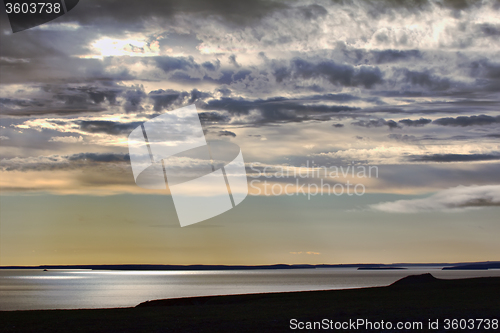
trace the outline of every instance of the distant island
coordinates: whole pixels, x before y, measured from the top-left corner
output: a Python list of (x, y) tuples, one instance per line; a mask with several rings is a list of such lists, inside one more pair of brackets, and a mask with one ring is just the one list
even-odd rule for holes
[(168, 265), (146, 264), (129, 264), (107, 265), (51, 265), (29, 266), (0, 266), (0, 269), (39, 269), (43, 270), (58, 269), (78, 269), (101, 270), (169, 270), (173, 271), (186, 270), (265, 270), (288, 269), (311, 269), (334, 268), (351, 268), (361, 270), (403, 269), (414, 268), (430, 268), (447, 270), (450, 269), (458, 270), (483, 269), (500, 269), (500, 261), (487, 261), (485, 262), (445, 263), (416, 263), (368, 264), (364, 263), (352, 264), (285, 264), (263, 265), (203, 265), (199, 264), (195, 265)]
[(407, 269), (406, 267), (402, 267), (386, 266), (369, 266), (365, 267), (358, 267), (357, 270), (394, 270)]
[(441, 269), (446, 270), (481, 270), (496, 269), (500, 269), (500, 262), (494, 261), (496, 262), (490, 262), (470, 263), (458, 264), (456, 265), (444, 267)]

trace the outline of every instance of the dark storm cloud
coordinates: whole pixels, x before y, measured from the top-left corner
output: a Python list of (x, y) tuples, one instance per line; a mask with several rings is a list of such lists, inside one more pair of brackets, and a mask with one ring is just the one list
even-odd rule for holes
[(216, 112), (200, 112), (199, 115), (200, 120), (202, 124), (219, 123), (224, 123), (229, 121), (230, 117), (224, 114), (223, 114)]
[(23, 108), (30, 107), (42, 107), (45, 105), (43, 102), (35, 100), (22, 99), (8, 98), (0, 98), (0, 105), (2, 105), (2, 110), (3, 108), (12, 107), (19, 107)]
[(70, 161), (80, 161), (101, 162), (105, 163), (108, 162), (129, 162), (130, 160), (129, 154), (105, 153), (81, 153), (77, 154), (73, 154), (65, 157)]
[(385, 121), (387, 120), (384, 119), (375, 119), (377, 120), (371, 119), (373, 120), (360, 120), (352, 123), (352, 125), (369, 128), (374, 127), (380, 127), (387, 126), (391, 129), (398, 128), (402, 127), (399, 124), (392, 120)]
[(434, 154), (432, 155), (413, 155), (408, 157), (409, 162), (464, 162), (485, 161), (500, 160), (500, 154)]
[(298, 8), (299, 12), (304, 16), (304, 18), (309, 20), (311, 19), (315, 19), (319, 17), (322, 17), (328, 14), (328, 12), (325, 8), (321, 6), (316, 4), (306, 6), (302, 6)]
[(136, 111), (140, 111), (143, 109), (141, 105), (141, 103), (146, 96), (146, 94), (143, 88), (141, 87), (136, 87), (136, 89), (127, 90), (124, 94), (125, 103), (124, 106), (125, 111), (129, 112)]
[(495, 63), (488, 59), (483, 59), (471, 62), (469, 66), (470, 68), (470, 73), (471, 77), (477, 77), (496, 80), (500, 80), (500, 63)]
[(476, 27), (480, 32), (487, 36), (493, 37), (498, 36), (500, 36), (500, 25), (495, 25), (486, 23), (484, 24), (478, 24)]
[(451, 79), (439, 77), (433, 74), (429, 71), (425, 71), (421, 72), (417, 71), (412, 71), (407, 69), (403, 69), (404, 76), (407, 83), (410, 83), (415, 86), (419, 86), (433, 90), (438, 90), (438, 91), (450, 89), (451, 85)]
[(239, 71), (233, 75), (233, 81), (239, 81), (244, 79), (252, 73), (252, 71), (248, 70), (241, 70)]
[(122, 92), (123, 88), (113, 87), (110, 88), (106, 87), (97, 87), (87, 86), (74, 88), (72, 87), (62, 87), (62, 91), (59, 87), (46, 86), (42, 88), (47, 92), (53, 92), (55, 98), (65, 102), (66, 105), (76, 105), (83, 108), (89, 104), (99, 104), (108, 101), (110, 105), (116, 104), (116, 97)]
[(398, 123), (400, 123), (406, 126), (415, 127), (421, 127), (426, 125), (432, 122), (432, 120), (430, 119), (421, 118), (417, 120), (405, 119), (398, 121)]
[(172, 90), (164, 90), (160, 89), (155, 91), (151, 91), (148, 95), (150, 99), (154, 100), (154, 110), (159, 111), (165, 108), (169, 107), (183, 95), (187, 93), (183, 92), (180, 92)]
[(142, 28), (147, 21), (153, 17), (162, 18), (171, 18), (178, 14), (182, 13), (199, 15), (203, 17), (215, 16), (222, 19), (222, 21), (232, 25), (246, 25), (268, 15), (274, 11), (289, 7), (286, 3), (276, 1), (254, 0), (242, 1), (220, 0), (188, 0), (180, 1), (168, 0), (143, 2), (132, 0), (122, 0), (118, 1), (110, 0), (87, 0), (80, 2), (76, 8), (72, 12), (71, 19), (76, 20), (83, 24), (96, 24), (114, 26), (116, 30), (126, 28), (132, 30)]
[(208, 61), (201, 64), (202, 67), (210, 71), (215, 71), (219, 69), (220, 67), (220, 61), (218, 60), (214, 63)]
[(154, 61), (155, 60), (158, 67), (167, 73), (177, 70), (186, 70), (192, 68), (198, 68), (201, 66), (195, 62), (193, 57), (176, 57), (162, 56), (160, 57), (155, 57)]
[[(368, 9), (368, 13), (375, 18), (376, 18), (384, 14), (392, 14), (394, 10), (404, 11), (408, 13), (408, 14), (429, 11), (434, 10), (433, 3), (441, 7), (457, 11), (467, 10), (468, 8), (481, 5), (481, 0), (442, 0), (438, 1), (426, 0), (390, 0), (372, 1), (367, 0), (359, 2)], [(341, 0), (334, 0), (334, 1), (342, 4), (346, 2)]]
[(197, 63), (190, 57), (181, 57), (181, 59), (171, 57), (167, 57), (167, 59), (157, 59), (156, 62), (158, 68), (162, 69), (165, 73), (169, 73), (169, 81), (178, 82), (186, 84), (199, 84), (205, 81), (224, 85), (228, 85), (242, 79), (251, 74), (251, 71), (247, 70), (241, 70), (235, 73), (233, 70), (223, 69), (219, 69), (220, 66), (216, 66), (211, 63), (207, 62), (202, 63), (201, 65)]
[(410, 142), (418, 140), (415, 136), (411, 135), (395, 134), (391, 134), (387, 136), (389, 137), (387, 138), (392, 139), (397, 141), (406, 142)]
[(112, 82), (104, 82), (97, 85), (88, 85), (77, 87), (67, 86), (63, 84), (58, 85), (52, 84), (41, 85), (36, 88), (31, 99), (0, 98), (1, 115), (24, 116), (50, 114), (72, 114), (88, 112), (95, 112), (106, 111), (111, 106), (123, 106), (125, 111), (141, 111), (143, 102), (148, 97), (142, 86), (134, 86), (128, 87), (115, 84)]
[(57, 155), (22, 158), (18, 158), (2, 159), (0, 162), (0, 171), (35, 171), (58, 170), (68, 170), (91, 166), (101, 165), (109, 163), (112, 164), (122, 163), (124, 166), (128, 166), (130, 159), (129, 154), (121, 153), (80, 153), (76, 154), (63, 156)]
[(233, 54), (228, 57), (228, 58), (231, 64), (238, 68), (242, 66), (237, 62), (236, 57), (237, 56)]
[(370, 88), (383, 81), (383, 74), (378, 67), (366, 66), (355, 66), (344, 64), (339, 64), (330, 60), (325, 60), (317, 62), (313, 62), (299, 58), (293, 58), (288, 66), (284, 66), (277, 63), (274, 64), (274, 75), (277, 82), (281, 82), (287, 79), (301, 79), (324, 78), (333, 84), (351, 87), (362, 86), (366, 88)]
[(111, 104), (116, 104), (116, 99), (117, 95), (121, 92), (117, 89), (108, 90), (110, 89), (104, 89), (100, 90), (93, 87), (84, 87), (79, 89), (83, 92), (86, 92), (91, 100), (95, 103), (98, 104), (103, 102), (106, 100)]
[(81, 130), (90, 133), (104, 133), (114, 135), (121, 135), (128, 134), (134, 129), (142, 124), (142, 122), (120, 123), (115, 122), (111, 121), (78, 121)]
[(151, 91), (147, 96), (154, 101), (154, 111), (160, 111), (169, 108), (173, 106), (180, 106), (184, 104), (191, 104), (201, 99), (209, 98), (211, 95), (210, 93), (202, 92), (196, 89), (194, 89), (190, 92), (183, 91), (183, 92), (167, 89), (169, 90), (165, 90), (159, 89), (160, 90)]
[(218, 136), (225, 136), (236, 137), (236, 134), (233, 132), (225, 130), (218, 132)]
[(423, 56), (419, 50), (396, 50), (388, 49), (390, 50), (376, 51), (373, 52), (375, 60), (377, 64), (397, 62), (403, 60), (407, 60), (415, 58), (420, 58)]
[[(211, 100), (206, 103), (202, 104), (202, 108), (210, 110), (219, 110), (237, 114), (247, 114), (252, 110), (261, 110), (266, 112), (281, 111), (324, 112), (335, 112), (357, 110), (357, 108), (339, 105), (325, 105), (321, 103), (304, 105), (307, 102), (313, 101), (315, 99), (321, 101), (322, 95), (301, 99), (290, 99), (283, 97), (277, 97), (266, 99), (249, 100), (241, 98), (235, 98), (223, 97), (217, 100)], [(325, 99), (335, 100), (335, 95), (325, 95)]]
[(455, 118), (451, 117), (437, 119), (432, 122), (435, 124), (445, 126), (463, 127), (472, 126), (478, 125), (479, 126), (495, 124), (500, 123), (500, 116), (495, 117), (484, 115), (477, 115), (479, 116), (473, 115), (475, 116), (460, 116)]
[[(289, 99), (282, 97), (278, 97), (266, 99), (249, 100), (241, 98), (235, 98), (223, 97), (219, 99), (214, 99), (204, 103), (200, 103), (200, 108), (206, 110), (225, 111), (232, 115), (247, 115), (252, 111), (258, 111), (261, 117), (257, 119), (252, 119), (248, 122), (259, 126), (266, 123), (281, 122), (297, 122), (311, 120), (329, 120), (331, 115), (337, 113), (344, 111), (350, 111), (359, 110), (357, 108), (341, 105), (327, 105), (320, 103), (310, 103), (314, 100), (321, 101), (321, 95), (300, 99)], [(325, 95), (326, 99), (347, 98), (346, 96), (338, 97), (334, 95)]]

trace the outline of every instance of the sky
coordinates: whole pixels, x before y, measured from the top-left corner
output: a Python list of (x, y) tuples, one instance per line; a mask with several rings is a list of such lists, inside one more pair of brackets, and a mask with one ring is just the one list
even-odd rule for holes
[[(500, 0), (408, 0), (252, 1), (202, 0), (179, 1), (81, 0), (73, 10), (49, 23), (13, 34), (2, 7), (0, 30), (0, 265), (87, 264), (225, 264), (451, 262), (499, 260), (500, 156)], [(131, 131), (152, 118), (194, 103), (207, 139), (231, 142), (239, 145), (245, 161), (250, 195), (227, 213), (181, 229), (170, 191), (145, 189), (136, 185), (132, 171), (127, 140)], [(190, 169), (197, 161), (187, 159), (181, 167)]]

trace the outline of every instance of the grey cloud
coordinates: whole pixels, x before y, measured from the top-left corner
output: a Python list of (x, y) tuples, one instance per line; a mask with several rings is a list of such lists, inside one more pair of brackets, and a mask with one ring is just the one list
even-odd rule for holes
[(297, 8), (306, 19), (315, 19), (319, 17), (322, 17), (328, 14), (328, 12), (325, 8), (321, 6), (316, 4), (311, 4), (313, 5), (304, 6)]
[(397, 213), (413, 213), (439, 211), (460, 211), (465, 208), (469, 208), (491, 206), (500, 206), (500, 185), (487, 185), (483, 186), (460, 186), (440, 191), (433, 195), (424, 199), (400, 200), (393, 202), (385, 202), (370, 206), (374, 209), (386, 212)]
[(500, 27), (499, 25), (495, 25), (486, 23), (484, 24), (479, 24), (475, 27), (477, 27), (479, 31), (488, 36), (494, 37), (496, 36), (500, 36)]
[(155, 57), (155, 60), (158, 67), (167, 73), (177, 70), (186, 70), (192, 68), (199, 68), (200, 65), (195, 62), (193, 57), (176, 57), (162, 56), (160, 57)]
[(395, 134), (391, 134), (387, 136), (391, 139), (403, 142), (409, 142), (416, 141), (417, 139), (416, 137), (412, 135)]
[(43, 107), (45, 104), (41, 101), (24, 99), (8, 98), (0, 98), (0, 105), (4, 108), (11, 106), (18, 107), (26, 108), (27, 107)]
[(325, 78), (333, 84), (345, 86), (362, 86), (366, 88), (370, 88), (383, 81), (383, 74), (378, 67), (366, 66), (360, 66), (356, 67), (351, 65), (343, 64), (338, 64), (330, 60), (325, 60), (315, 63), (299, 58), (295, 58), (290, 61), (289, 66), (284, 66), (274, 63), (274, 75), (277, 82), (281, 82), (286, 79), (300, 79)]
[(422, 53), (418, 50), (397, 50), (387, 49), (389, 50), (377, 51), (372, 51), (374, 59), (376, 64), (392, 63), (404, 60), (408, 60), (417, 58), (418, 59), (422, 58)]
[(298, 122), (308, 120), (330, 120), (329, 114), (338, 113), (344, 111), (349, 111), (358, 110), (355, 108), (342, 105), (309, 104), (304, 106), (304, 101), (310, 101), (310, 98), (300, 99), (289, 99), (281, 97), (271, 98), (264, 100), (260, 99), (256, 100), (248, 100), (241, 98), (232, 98), (224, 97), (217, 100), (214, 99), (200, 105), (201, 109), (210, 110), (225, 111), (231, 114), (242, 115), (248, 115), (250, 111), (255, 110), (260, 113), (260, 118), (251, 120), (254, 125), (277, 122)]
[(120, 91), (116, 89), (103, 89), (99, 90), (95, 88), (91, 87), (87, 88), (80, 88), (81, 91), (85, 91), (89, 96), (92, 101), (97, 104), (104, 102), (106, 100), (111, 104), (116, 104), (116, 98)]
[(236, 61), (236, 55), (233, 54), (228, 57), (228, 58), (231, 64), (232, 64), (236, 67), (238, 68), (242, 66)]
[(225, 130), (221, 131), (219, 131), (218, 134), (220, 136), (225, 136), (236, 137), (236, 134), (233, 132)]
[(200, 112), (199, 115), (200, 120), (202, 124), (219, 123), (224, 123), (229, 121), (230, 117), (227, 115), (216, 112)]
[(379, 177), (382, 187), (391, 187), (419, 189), (421, 191), (429, 191), (430, 188), (442, 189), (457, 185), (455, 184), (470, 185), (500, 184), (500, 174), (498, 171), (500, 167), (500, 162), (496, 161), (491, 161), (487, 163), (475, 163), (473, 168), (457, 163), (408, 163), (396, 165), (386, 165), (379, 167)]
[(142, 100), (145, 95), (142, 87), (127, 87), (115, 85), (114, 83), (102, 83), (94, 85), (85, 85), (74, 87), (61, 84), (56, 85), (54, 84), (36, 85), (31, 87), (31, 98), (0, 98), (1, 113), (6, 115), (19, 116), (24, 116), (50, 114), (71, 114), (83, 112), (96, 112), (105, 111), (110, 106), (119, 106), (118, 97), (123, 97), (125, 100), (124, 108), (128, 111), (135, 111), (139, 109)]
[(2, 159), (0, 162), (0, 170), (5, 171), (35, 171), (56, 170), (75, 169), (90, 166), (95, 166), (108, 163), (123, 163), (127, 167), (130, 159), (128, 154), (120, 153), (77, 153), (79, 154), (68, 155), (60, 156), (62, 155), (41, 156), (35, 157)]
[(282, 2), (258, 0), (240, 1), (218, 0), (194, 0), (176, 1), (170, 0), (152, 1), (146, 5), (143, 3), (131, 0), (123, 0), (118, 3), (111, 0), (87, 0), (79, 3), (78, 7), (72, 11), (72, 15), (71, 19), (76, 20), (86, 25), (93, 24), (109, 25), (109, 30), (114, 26), (116, 30), (127, 27), (131, 31), (143, 28), (148, 18), (153, 17), (171, 19), (177, 14), (190, 14), (199, 15), (203, 17), (215, 16), (228, 24), (240, 26), (249, 24), (277, 10), (287, 7), (287, 4)]
[(441, 118), (434, 120), (433, 123), (444, 126), (464, 127), (471, 126), (476, 126), (474, 125), (481, 126), (488, 125), (500, 123), (500, 116), (495, 117), (484, 115), (477, 115), (479, 116), (473, 115), (475, 116), (461, 116), (454, 118), (453, 117)]
[(483, 59), (471, 62), (469, 66), (470, 68), (470, 75), (473, 77), (477, 77), (496, 80), (500, 80), (500, 64), (492, 62), (490, 59)]
[(63, 91), (58, 87), (46, 87), (48, 86), (42, 88), (48, 92), (54, 91), (54, 97), (65, 102), (66, 105), (78, 105), (82, 107), (89, 104), (99, 104), (108, 101), (110, 105), (116, 104), (116, 97), (122, 92), (123, 88), (118, 87), (84, 86), (75, 88), (71, 87), (63, 87)]
[(142, 122), (120, 123), (115, 122), (111, 121), (79, 121), (79, 123), (81, 130), (91, 133), (104, 133), (114, 135), (121, 135), (128, 134), (134, 129), (142, 124)]
[(252, 73), (250, 70), (241, 70), (239, 71), (233, 75), (233, 81), (237, 81), (245, 79), (248, 76)]
[(369, 128), (374, 127), (380, 127), (387, 126), (391, 129), (397, 128), (401, 128), (399, 124), (392, 120), (385, 121), (387, 120), (384, 119), (378, 119), (374, 120), (360, 120), (352, 123), (352, 125)]
[(214, 63), (208, 61), (201, 64), (202, 67), (210, 71), (215, 71), (219, 69), (220, 67), (220, 61), (218, 60)]
[(432, 120), (430, 119), (421, 118), (417, 120), (405, 119), (398, 121), (398, 123), (400, 123), (406, 126), (415, 127), (421, 127), (426, 125), (432, 122)]
[(151, 91), (147, 96), (154, 101), (154, 110), (159, 111), (175, 106), (180, 106), (184, 104), (191, 104), (201, 99), (209, 98), (211, 95), (210, 93), (202, 92), (194, 88), (191, 92), (183, 92), (167, 89), (169, 90), (165, 90), (159, 89), (160, 90)]
[(500, 154), (433, 154), (431, 155), (413, 155), (408, 157), (409, 162), (464, 162), (485, 161), (500, 160)]
[(101, 162), (105, 163), (106, 162), (126, 162), (130, 161), (129, 154), (106, 153), (81, 153), (77, 154), (71, 155), (65, 157), (70, 161), (82, 161)]
[(227, 97), (231, 95), (232, 91), (229, 89), (225, 87), (220, 87), (222, 88), (217, 88), (216, 91), (217, 92), (221, 94), (222, 96)]
[(142, 109), (141, 102), (146, 96), (146, 94), (143, 87), (135, 87), (137, 88), (131, 90), (127, 90), (124, 95), (125, 101), (124, 109), (128, 112), (137, 111), (143, 110)]
[(332, 126), (336, 128), (340, 128), (344, 127), (344, 124), (337, 123), (332, 125)]
[(451, 86), (451, 79), (439, 77), (435, 75), (428, 71), (421, 72), (417, 71), (413, 71), (406, 69), (403, 70), (406, 82), (409, 83), (434, 90), (448, 90)]

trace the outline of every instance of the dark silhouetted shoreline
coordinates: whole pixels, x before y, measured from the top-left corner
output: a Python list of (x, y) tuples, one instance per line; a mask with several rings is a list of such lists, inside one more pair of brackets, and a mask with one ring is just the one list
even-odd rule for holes
[(139, 264), (101, 265), (51, 265), (29, 266), (0, 266), (0, 269), (72, 269), (112, 270), (250, 270), (273, 269), (303, 269), (326, 268), (347, 268), (370, 269), (387, 269), (418, 268), (429, 267), (447, 269), (477, 269), (500, 268), (500, 261), (488, 261), (486, 262), (446, 263), (404, 263), (382, 264), (368, 264), (364, 263), (350, 264), (285, 264), (263, 265), (169, 265)]
[(289, 332), (291, 318), (301, 322), (320, 322), (325, 319), (340, 322), (361, 319), (373, 322), (422, 322), (423, 329), (418, 332), (435, 331), (426, 329), (429, 322), (438, 320), (442, 332), (445, 319), (499, 318), (500, 310), (500, 277), (494, 277), (448, 280), (434, 278), (430, 273), (403, 278), (389, 286), (357, 289), (257, 294), (199, 297), (146, 301), (132, 308), (73, 310), (9, 311), (0, 312), (0, 332), (7, 332), (194, 332)]

